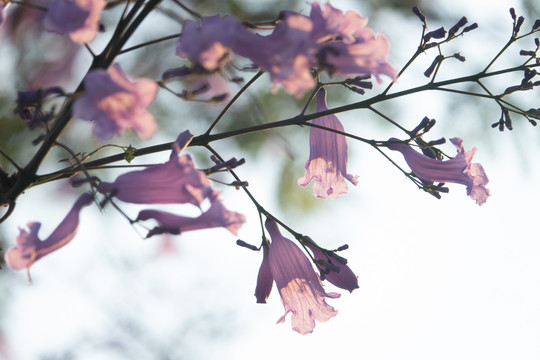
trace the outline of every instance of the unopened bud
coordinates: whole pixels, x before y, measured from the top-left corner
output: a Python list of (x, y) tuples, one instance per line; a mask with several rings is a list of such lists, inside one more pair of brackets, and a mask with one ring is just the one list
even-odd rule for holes
[(468, 22), (467, 18), (464, 15), (448, 32), (448, 38), (449, 38), (453, 37), (458, 30)]
[(255, 246), (251, 244), (247, 243), (242, 240), (238, 239), (236, 242), (237, 245), (243, 247), (247, 248), (254, 251), (258, 251), (260, 249)]
[(413, 13), (425, 24), (426, 22), (426, 18), (424, 14), (420, 11), (418, 7), (414, 6), (412, 9)]

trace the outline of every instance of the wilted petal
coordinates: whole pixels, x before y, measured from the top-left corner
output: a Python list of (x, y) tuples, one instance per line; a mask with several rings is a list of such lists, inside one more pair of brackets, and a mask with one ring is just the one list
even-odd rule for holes
[[(392, 143), (387, 145), (389, 149), (401, 152), (409, 166), (416, 176), (423, 180), (444, 183), (449, 182), (461, 184), (466, 186), (468, 195), (480, 206), (485, 203), (489, 195), (489, 191), (485, 186), (489, 181), (481, 164), (477, 163), (471, 163), (476, 150), (475, 146), (472, 150), (465, 151), (463, 147), (463, 140), (457, 137), (449, 139), (456, 147), (458, 152), (456, 156), (450, 160), (442, 161), (430, 158), (414, 150), (411, 146), (401, 143)], [(398, 139), (392, 138), (388, 141), (401, 141)]]
[(282, 236), (275, 222), (269, 219), (265, 223), (272, 240), (269, 250), (269, 266), (279, 292), (286, 312), (277, 322), (283, 322), (290, 311), (291, 317), (292, 329), (302, 334), (312, 333), (316, 321), (324, 322), (337, 314), (336, 310), (325, 302), (325, 297), (337, 298), (340, 294), (325, 292), (319, 279), (306, 255), (290, 240)]
[(24, 229), (20, 229), (20, 233), (17, 239), (17, 246), (11, 248), (6, 252), (5, 257), (6, 264), (13, 270), (29, 269), (32, 264), (44, 256), (58, 249), (68, 243), (75, 235), (77, 231), (79, 223), (79, 214), (82, 208), (88, 205), (93, 201), (93, 196), (86, 192), (79, 197), (72, 208), (64, 219), (47, 239), (42, 242), (38, 236), (38, 232), (42, 223), (36, 222), (28, 223), (29, 232)]
[(199, 206), (212, 192), (210, 182), (204, 173), (196, 169), (191, 157), (187, 155), (180, 155), (180, 153), (192, 139), (192, 135), (187, 131), (180, 134), (173, 147), (169, 161), (162, 164), (150, 166), (143, 170), (129, 172), (121, 175), (113, 182), (101, 182), (97, 189), (100, 193), (109, 194), (124, 202), (143, 204), (164, 204), (189, 203)]
[(328, 273), (324, 273), (325, 280), (340, 288), (347, 290), (351, 292), (359, 287), (358, 284), (358, 278), (347, 265), (340, 262), (334, 257), (325, 255), (314, 242), (314, 241), (308, 238), (304, 244), (312, 251), (314, 259), (318, 261), (321, 260), (326, 263), (330, 263), (332, 267), (327, 269)]
[(103, 140), (109, 140), (115, 135), (120, 135), (127, 129), (134, 129), (142, 140), (150, 138), (157, 129), (154, 118), (146, 109), (155, 98), (158, 91), (157, 83), (149, 79), (140, 79), (133, 82), (124, 74), (119, 65), (113, 65), (108, 70), (98, 69), (92, 71), (84, 78), (85, 94), (74, 101), (73, 113), (75, 117), (94, 122), (94, 135)]
[(89, 43), (95, 39), (98, 29), (98, 23), (100, 15), (106, 4), (106, 0), (54, 0), (50, 5), (43, 20), (43, 26), (45, 30), (67, 35), (76, 43)]
[(227, 229), (236, 236), (239, 229), (245, 221), (245, 217), (241, 214), (227, 210), (218, 198), (218, 193), (216, 192), (210, 196), (211, 205), (209, 209), (198, 217), (190, 217), (182, 216), (163, 211), (153, 210), (144, 210), (139, 213), (137, 220), (143, 220), (154, 219), (158, 222), (159, 227), (150, 231), (147, 237), (160, 233), (164, 233), (179, 234), (183, 232), (210, 228), (223, 227)]
[[(337, 198), (339, 195), (348, 193), (348, 188), (345, 179), (356, 185), (358, 176), (354, 176), (347, 173), (348, 151), (346, 139), (344, 135), (321, 129), (312, 127), (310, 130), (310, 155), (308, 160), (305, 165), (306, 171), (303, 177), (297, 180), (300, 186), (305, 187), (315, 178), (315, 182), (313, 186), (313, 191), (315, 196), (321, 198)], [(313, 120), (313, 123), (319, 125), (332, 129), (344, 132), (344, 127), (335, 115), (329, 115)], [(317, 108), (318, 112), (328, 110), (326, 103), (326, 92), (322, 88), (316, 96)]]

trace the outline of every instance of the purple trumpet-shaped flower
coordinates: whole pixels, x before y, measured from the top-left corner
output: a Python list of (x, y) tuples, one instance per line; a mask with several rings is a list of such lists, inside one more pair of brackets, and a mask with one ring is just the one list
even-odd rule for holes
[[(308, 160), (305, 165), (306, 171), (303, 177), (297, 180), (300, 186), (305, 187), (315, 178), (315, 182), (313, 186), (313, 191), (315, 196), (324, 199), (329, 197), (336, 198), (340, 195), (348, 193), (348, 188), (345, 179), (356, 185), (358, 176), (354, 176), (347, 173), (348, 151), (346, 136), (326, 130), (313, 127), (310, 130), (310, 155)], [(313, 124), (344, 132), (344, 127), (335, 115), (328, 115), (313, 120)], [(316, 94), (317, 112), (328, 110), (326, 102), (326, 93), (323, 88)]]
[(181, 57), (189, 58), (198, 65), (209, 71), (213, 71), (222, 67), (225, 63), (229, 61), (229, 54), (231, 47), (236, 47), (237, 43), (244, 37), (256, 36), (251, 33), (241, 24), (239, 20), (233, 17), (222, 17), (217, 15), (210, 17), (204, 17), (197, 21), (188, 21), (184, 26), (182, 32), (182, 37), (176, 49), (176, 54)]
[(94, 122), (94, 135), (103, 140), (109, 140), (115, 135), (121, 135), (125, 129), (134, 129), (140, 138), (149, 139), (157, 129), (153, 116), (146, 109), (154, 100), (158, 91), (157, 83), (149, 79), (140, 79), (132, 82), (124, 73), (118, 65), (113, 65), (107, 70), (99, 69), (91, 71), (84, 79), (85, 94), (74, 101), (73, 116)]
[(265, 303), (271, 292), (274, 280), (270, 266), (269, 259), (269, 245), (264, 241), (263, 248), (263, 259), (258, 273), (256, 289), (255, 292), (255, 296), (257, 300), (257, 303)]
[(340, 257), (332, 252), (323, 253), (313, 240), (306, 236), (304, 244), (311, 250), (316, 261), (322, 261), (324, 265), (319, 265), (322, 267), (321, 276), (324, 274), (325, 280), (340, 288), (347, 290), (351, 292), (359, 287), (357, 277), (347, 265), (345, 259)]
[(312, 333), (316, 321), (324, 322), (337, 314), (336, 310), (325, 302), (325, 297), (334, 298), (340, 297), (338, 293), (326, 293), (307, 256), (290, 240), (282, 236), (276, 223), (272, 220), (268, 219), (265, 224), (272, 240), (259, 272), (256, 294), (258, 302), (264, 302), (270, 293), (272, 277), (280, 293), (286, 313), (278, 320), (278, 324), (285, 321), (286, 315), (290, 312), (292, 316), (291, 321), (293, 330), (301, 334)]
[(36, 222), (31, 222), (27, 224), (29, 231), (21, 228), (19, 235), (16, 240), (18, 246), (10, 248), (6, 253), (5, 258), (6, 263), (12, 270), (21, 270), (26, 268), (30, 282), (31, 280), (29, 270), (32, 264), (44, 256), (58, 249), (71, 241), (76, 234), (79, 223), (79, 214), (82, 208), (90, 204), (93, 200), (92, 194), (86, 193), (79, 197), (72, 208), (64, 219), (46, 240), (39, 240), (38, 232), (42, 223)]
[(219, 227), (223, 227), (227, 229), (236, 236), (239, 229), (245, 221), (245, 217), (241, 214), (227, 210), (221, 202), (219, 198), (219, 192), (216, 191), (209, 196), (211, 204), (210, 208), (198, 217), (195, 218), (182, 216), (163, 211), (153, 210), (144, 210), (139, 213), (137, 220), (143, 220), (154, 219), (158, 222), (159, 226), (153, 229), (148, 233), (147, 238), (157, 234), (168, 233), (176, 235), (189, 231)]
[(169, 161), (162, 164), (150, 166), (143, 170), (129, 172), (121, 175), (113, 182), (101, 182), (97, 189), (100, 193), (109, 194), (124, 202), (143, 204), (178, 204), (189, 203), (199, 206), (212, 192), (210, 182), (204, 173), (196, 169), (191, 157), (187, 155), (180, 155), (181, 151), (187, 146), (193, 137), (188, 130), (179, 135), (173, 146)]
[[(450, 160), (442, 161), (430, 158), (414, 150), (411, 146), (401, 143), (390, 143), (386, 146), (390, 149), (401, 152), (409, 166), (416, 176), (423, 180), (443, 183), (450, 182), (465, 185), (467, 190), (467, 195), (471, 197), (479, 205), (484, 204), (489, 196), (489, 190), (485, 187), (489, 181), (481, 164), (471, 162), (476, 150), (475, 146), (470, 150), (465, 151), (463, 147), (463, 140), (456, 137), (449, 140), (457, 147), (457, 155)], [(401, 140), (394, 138), (390, 138), (389, 142), (396, 142)]]
[(54, 0), (50, 5), (43, 20), (43, 26), (45, 30), (69, 36), (73, 42), (82, 44), (91, 42), (95, 39), (98, 29), (98, 23), (100, 15), (106, 4), (106, 0)]

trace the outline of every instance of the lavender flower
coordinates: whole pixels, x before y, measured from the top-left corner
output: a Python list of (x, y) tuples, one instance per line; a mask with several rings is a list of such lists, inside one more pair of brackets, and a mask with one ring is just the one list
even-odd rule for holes
[(50, 5), (43, 20), (43, 26), (45, 30), (69, 36), (73, 42), (82, 44), (91, 42), (95, 39), (98, 29), (98, 23), (100, 15), (106, 4), (106, 0), (54, 0)]
[(307, 236), (304, 243), (311, 251), (315, 260), (323, 262), (322, 268), (324, 269), (324, 279), (338, 287), (347, 290), (351, 292), (356, 289), (359, 288), (357, 276), (352, 271), (346, 264), (344, 259), (331, 252), (326, 254), (322, 252), (314, 241)]
[(245, 217), (241, 214), (227, 210), (223, 205), (219, 199), (219, 192), (215, 191), (210, 197), (211, 205), (209, 209), (198, 217), (187, 217), (174, 214), (167, 212), (155, 210), (144, 210), (139, 213), (137, 220), (143, 220), (154, 219), (158, 222), (159, 226), (148, 233), (147, 238), (157, 234), (168, 233), (176, 235), (189, 231), (219, 227), (223, 227), (227, 229), (236, 236), (239, 229), (245, 221)]
[(149, 79), (140, 79), (136, 81), (132, 81), (124, 74), (119, 65), (113, 65), (107, 70), (98, 69), (92, 71), (84, 78), (85, 94), (76, 100), (73, 109), (73, 116), (95, 122), (93, 133), (97, 137), (103, 140), (109, 140), (115, 135), (121, 135), (125, 129), (134, 129), (142, 140), (150, 138), (157, 129), (154, 118), (146, 109), (155, 98), (158, 90), (157, 83)]
[[(346, 139), (344, 135), (334, 133), (330, 131), (312, 127), (310, 130), (310, 155), (308, 160), (305, 165), (306, 171), (303, 177), (297, 180), (300, 186), (305, 187), (315, 178), (315, 182), (313, 186), (313, 191), (315, 196), (324, 199), (330, 197), (336, 199), (339, 195), (349, 193), (345, 179), (356, 185), (358, 176), (354, 176), (347, 173), (348, 149)], [(313, 124), (344, 132), (344, 127), (335, 115), (328, 115), (313, 120)], [(328, 110), (326, 102), (326, 93), (323, 88), (316, 94), (317, 112)]]
[(82, 208), (88, 205), (93, 201), (93, 197), (89, 193), (85, 193), (80, 196), (75, 203), (64, 219), (47, 239), (43, 241), (39, 239), (38, 234), (41, 224), (38, 222), (31, 222), (27, 224), (29, 231), (21, 228), (19, 235), (16, 240), (18, 246), (10, 248), (6, 253), (5, 258), (6, 263), (12, 270), (21, 270), (26, 268), (30, 282), (31, 280), (29, 270), (32, 264), (44, 256), (56, 250), (65, 245), (73, 239), (76, 234), (79, 223), (79, 214)]
[(194, 21), (189, 21), (185, 23), (182, 33), (182, 37), (176, 48), (176, 55), (186, 58), (190, 58), (194, 63), (209, 71), (213, 71), (223, 66), (229, 59), (229, 54), (230, 48), (235, 46), (238, 41), (243, 37), (252, 35), (235, 17), (222, 17), (217, 15), (215, 16), (201, 18), (198, 22)]
[[(470, 150), (465, 151), (463, 147), (463, 140), (456, 137), (449, 140), (457, 147), (457, 155), (452, 159), (445, 161), (441, 161), (430, 158), (414, 150), (411, 146), (400, 143), (390, 143), (387, 145), (389, 149), (401, 152), (409, 166), (416, 176), (425, 181), (442, 182), (451, 182), (465, 185), (467, 190), (467, 195), (471, 197), (479, 205), (484, 204), (489, 196), (489, 191), (485, 186), (489, 181), (481, 164), (477, 163), (471, 163), (473, 157), (476, 151), (475, 147)], [(399, 139), (393, 138), (389, 138), (390, 142), (400, 141)]]
[(332, 293), (326, 293), (308, 258), (292, 241), (282, 236), (275, 222), (268, 219), (265, 224), (272, 240), (260, 270), (257, 287), (260, 291), (257, 297), (258, 302), (265, 302), (271, 288), (268, 284), (270, 277), (267, 272), (269, 268), (280, 294), (286, 313), (278, 320), (278, 324), (284, 322), (287, 314), (291, 313), (292, 329), (301, 334), (312, 333), (316, 321), (324, 322), (337, 314), (336, 310), (325, 302), (325, 297), (337, 298), (340, 294)]
[(190, 203), (198, 206), (207, 197), (212, 193), (210, 182), (204, 173), (196, 169), (191, 157), (187, 155), (180, 155), (181, 151), (187, 146), (193, 137), (188, 130), (179, 135), (174, 145), (168, 162), (162, 164), (150, 166), (143, 170), (129, 172), (121, 175), (113, 182), (101, 182), (96, 190), (102, 193), (107, 194), (125, 202), (141, 204), (175, 204)]
[(266, 303), (266, 301), (271, 292), (272, 287), (274, 279), (271, 270), (269, 260), (269, 247), (266, 241), (263, 245), (263, 259), (258, 273), (257, 282), (255, 293), (256, 298), (258, 303)]

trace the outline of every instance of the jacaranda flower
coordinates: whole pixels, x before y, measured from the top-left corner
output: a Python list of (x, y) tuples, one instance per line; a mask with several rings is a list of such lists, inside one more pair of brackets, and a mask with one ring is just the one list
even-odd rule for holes
[(54, 0), (50, 5), (43, 20), (43, 26), (45, 30), (69, 36), (73, 42), (82, 44), (91, 42), (95, 39), (98, 29), (98, 23), (100, 15), (106, 4), (106, 0)]
[(153, 116), (146, 109), (153, 101), (157, 95), (158, 87), (157, 83), (149, 79), (140, 79), (132, 82), (124, 73), (118, 65), (113, 65), (107, 70), (98, 69), (90, 72), (84, 79), (85, 92), (83, 96), (75, 100), (73, 108), (73, 115), (78, 118), (94, 122), (94, 135), (103, 140), (109, 140), (115, 135), (121, 135), (125, 129), (134, 129), (140, 138), (147, 139), (153, 135), (157, 128)]
[(144, 210), (139, 213), (137, 220), (143, 220), (154, 219), (158, 222), (159, 226), (149, 231), (147, 238), (157, 234), (167, 233), (177, 235), (189, 231), (219, 227), (223, 227), (227, 229), (236, 236), (239, 229), (245, 221), (245, 217), (241, 214), (227, 210), (219, 199), (219, 192), (215, 191), (209, 197), (211, 204), (210, 208), (198, 217), (190, 217), (182, 216), (163, 211), (153, 210)]
[[(324, 199), (329, 197), (336, 198), (340, 195), (348, 193), (348, 188), (345, 179), (356, 185), (358, 176), (354, 176), (347, 173), (348, 151), (346, 136), (329, 131), (313, 127), (310, 130), (310, 155), (308, 160), (305, 165), (306, 171), (303, 177), (297, 180), (300, 186), (305, 187), (315, 178), (315, 182), (313, 186), (313, 191), (315, 196)], [(335, 115), (328, 115), (313, 120), (313, 124), (344, 132), (344, 127)], [(323, 88), (316, 94), (317, 112), (328, 110), (326, 102), (326, 93)]]
[(199, 206), (212, 192), (210, 182), (204, 173), (196, 169), (190, 155), (180, 155), (181, 151), (187, 146), (193, 137), (188, 130), (179, 135), (173, 146), (169, 161), (165, 163), (150, 166), (143, 170), (129, 172), (121, 175), (113, 182), (101, 182), (98, 186), (97, 190), (102, 193), (107, 194), (125, 202), (141, 204), (179, 204), (188, 203)]
[(210, 17), (204, 17), (197, 21), (187, 21), (183, 27), (181, 39), (176, 48), (176, 54), (181, 57), (190, 58), (195, 64), (200, 66), (209, 71), (213, 71), (221, 67), (230, 60), (229, 55), (230, 48), (235, 46), (239, 39), (243, 36), (250, 36), (251, 33), (241, 24), (239, 20), (233, 17), (222, 17), (218, 15)]
[(324, 301), (326, 297), (333, 298), (339, 297), (338, 293), (326, 293), (307, 256), (290, 240), (282, 236), (275, 221), (268, 219), (265, 225), (272, 240), (267, 253), (267, 260), (263, 259), (262, 270), (263, 275), (259, 275), (257, 288), (261, 290), (257, 298), (258, 302), (264, 302), (269, 293), (268, 286), (269, 275), (264, 273), (269, 269), (278, 289), (286, 312), (278, 321), (278, 323), (284, 322), (287, 314), (291, 313), (292, 329), (301, 334), (311, 333), (315, 325), (315, 321), (324, 322), (335, 316), (338, 312)]
[(4, 16), (4, 11), (6, 10), (10, 3), (6, 1), (0, 1), (0, 26), (3, 23), (5, 15)]
[(340, 257), (333, 252), (323, 253), (312, 239), (305, 237), (306, 241), (304, 243), (311, 251), (315, 260), (324, 263), (320, 265), (322, 269), (321, 274), (322, 276), (324, 273), (324, 279), (336, 286), (351, 292), (359, 287), (358, 284), (358, 278), (346, 264), (346, 260)]
[(38, 234), (41, 224), (38, 222), (31, 222), (27, 224), (29, 231), (21, 228), (19, 235), (16, 240), (18, 246), (10, 248), (6, 253), (5, 258), (6, 263), (12, 270), (18, 270), (27, 269), (29, 280), (31, 280), (29, 270), (32, 264), (44, 256), (56, 250), (65, 245), (75, 237), (79, 223), (79, 214), (82, 208), (88, 205), (93, 201), (93, 196), (86, 192), (79, 197), (72, 208), (64, 219), (52, 233), (48, 238), (43, 241), (39, 239)]
[(394, 138), (390, 138), (387, 146), (389, 149), (401, 152), (409, 166), (416, 176), (423, 180), (444, 183), (448, 182), (461, 184), (466, 186), (467, 193), (479, 206), (485, 203), (489, 195), (489, 190), (485, 187), (489, 181), (481, 164), (477, 163), (472, 163), (472, 159), (477, 149), (474, 147), (470, 150), (465, 151), (463, 147), (463, 140), (456, 137), (449, 140), (457, 147), (457, 155), (450, 160), (442, 161), (430, 158), (414, 150), (411, 146), (401, 143), (397, 143), (402, 140)]
[(323, 11), (318, 3), (313, 2), (310, 17), (290, 11), (282, 11), (279, 16), (280, 20), (270, 35), (264, 35), (251, 32), (235, 18), (215, 16), (201, 19), (197, 22), (189, 22), (185, 24), (176, 54), (182, 57), (190, 57), (197, 67), (212, 71), (221, 68), (230, 58), (232, 53), (236, 53), (252, 61), (253, 64), (269, 74), (275, 90), (279, 84), (290, 94), (300, 98), (315, 85), (313, 70), (320, 71), (325, 70), (332, 75), (374, 76), (380, 81), (380, 74), (395, 78), (395, 71), (387, 60), (390, 49), (389, 41), (382, 35), (376, 36), (372, 30), (366, 27), (367, 19), (352, 11), (344, 13), (327, 3)]

